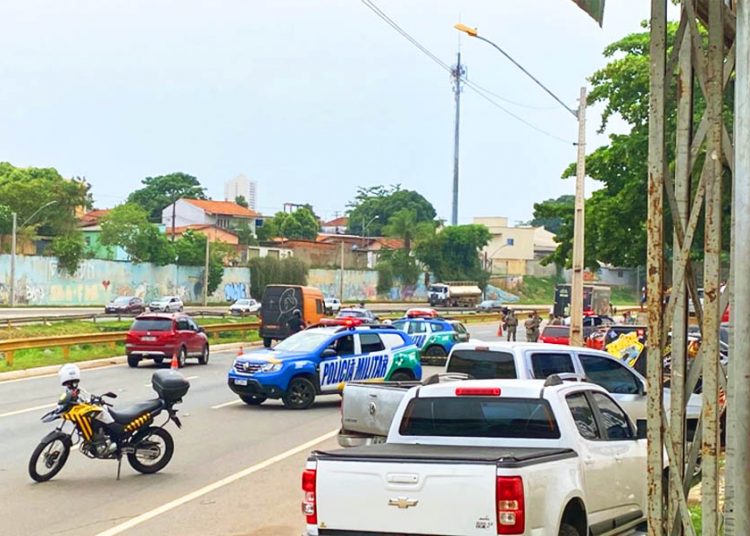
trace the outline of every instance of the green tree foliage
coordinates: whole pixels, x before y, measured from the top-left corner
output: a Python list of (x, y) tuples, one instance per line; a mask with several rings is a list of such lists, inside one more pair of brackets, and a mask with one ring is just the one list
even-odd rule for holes
[(180, 198), (205, 199), (205, 191), (197, 178), (181, 172), (177, 172), (166, 175), (146, 178), (142, 181), (143, 187), (131, 193), (126, 202), (138, 205), (146, 210), (149, 215), (149, 220), (153, 222), (161, 222), (162, 210)]
[(51, 253), (58, 259), (58, 270), (72, 276), (76, 273), (84, 256), (85, 246), (85, 242), (82, 233), (75, 231), (71, 231), (63, 235), (57, 236), (52, 242), (50, 249)]
[(255, 236), (249, 224), (244, 221), (240, 221), (232, 230), (238, 237), (240, 245), (257, 245), (258, 241)]
[[(175, 243), (175, 251), (177, 258), (177, 264), (188, 266), (205, 266), (206, 248), (206, 243), (207, 239), (205, 235), (188, 230)], [(227, 253), (226, 247), (219, 243), (211, 243), (209, 249), (208, 295), (212, 294), (219, 286), (222, 280), (224, 272), (224, 258)]]
[(424, 221), (419, 221), (417, 213), (414, 209), (405, 208), (397, 212), (392, 215), (383, 229), (383, 233), (387, 236), (400, 238), (404, 240), (404, 246), (407, 252), (411, 251), (414, 242), (424, 240), (434, 235), (435, 229), (435, 224), (434, 220)]
[(393, 268), (389, 262), (379, 262), (376, 267), (378, 275), (377, 290), (378, 294), (383, 295), (388, 294), (393, 287), (394, 283)]
[(265, 220), (263, 226), (258, 229), (258, 240), (265, 241), (279, 237), (287, 239), (315, 240), (320, 230), (320, 225), (318, 220), (310, 209), (306, 207), (302, 207), (290, 213), (279, 212), (272, 218)]
[[(0, 162), (0, 200), (12, 212), (16, 212), (19, 226), (33, 215), (33, 220), (28, 224), (37, 228), (37, 234), (45, 236), (56, 236), (66, 234), (76, 228), (76, 210), (81, 208), (86, 209), (90, 208), (92, 203), (89, 184), (80, 178), (65, 179), (53, 168), (19, 168), (7, 163)], [(54, 203), (35, 214), (39, 208), (54, 201)]]
[(249, 208), (249, 204), (247, 200), (244, 196), (240, 195), (236, 196), (234, 201), (236, 204), (241, 206), (245, 208)]
[(102, 218), (101, 227), (100, 243), (106, 247), (119, 246), (125, 250), (133, 262), (149, 262), (159, 265), (165, 265), (174, 261), (175, 257), (174, 247), (164, 234), (159, 231), (158, 227), (148, 221), (148, 213), (141, 207), (131, 203), (125, 203), (114, 208)]
[(416, 191), (402, 190), (398, 184), (390, 187), (379, 186), (367, 188), (359, 188), (354, 200), (350, 202), (348, 214), (349, 220), (348, 231), (353, 234), (364, 235), (363, 228), (367, 223), (367, 235), (372, 236), (381, 236), (384, 228), (395, 214), (403, 210), (413, 211), (416, 223), (433, 221), (437, 214), (431, 203)]
[(6, 235), (12, 233), (12, 213), (11, 208), (4, 204), (0, 204), (0, 235)]
[(483, 270), (480, 260), (480, 251), (491, 241), (491, 235), (486, 226), (473, 224), (447, 227), (433, 237), (418, 244), (415, 250), (417, 258), (426, 265), (439, 280), (446, 281), (456, 280), (477, 281), (483, 288), (490, 274)]
[(249, 264), (251, 287), (251, 295), (257, 299), (261, 299), (266, 286), (270, 284), (279, 284), (306, 285), (309, 269), (307, 265), (302, 261), (293, 257), (289, 257), (282, 259), (268, 257), (257, 257), (250, 259)]
[(399, 279), (402, 284), (410, 286), (416, 284), (418, 278), (422, 271), (416, 259), (406, 249), (394, 250), (386, 250), (381, 251), (378, 267), (389, 271), (392, 277)]
[(533, 219), (527, 224), (536, 227), (543, 227), (548, 231), (556, 235), (561, 232), (566, 220), (574, 209), (575, 195), (564, 195), (554, 199), (548, 199), (540, 203), (534, 204)]

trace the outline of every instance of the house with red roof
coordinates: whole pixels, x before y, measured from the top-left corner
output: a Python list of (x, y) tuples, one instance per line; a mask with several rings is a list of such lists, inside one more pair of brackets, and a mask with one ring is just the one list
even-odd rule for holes
[(169, 231), (174, 227), (186, 227), (196, 225), (205, 225), (212, 226), (222, 229), (232, 230), (243, 223), (247, 224), (254, 234), (258, 225), (262, 220), (261, 215), (253, 210), (229, 201), (223, 201), (188, 199), (178, 199), (174, 206), (170, 205), (162, 211), (162, 222)]

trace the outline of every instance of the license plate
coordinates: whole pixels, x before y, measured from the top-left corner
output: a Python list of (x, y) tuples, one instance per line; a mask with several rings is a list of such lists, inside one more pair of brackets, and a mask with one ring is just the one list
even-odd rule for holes
[(234, 381), (235, 385), (247, 386), (247, 380), (243, 379), (237, 379)]
[(147, 342), (152, 342), (156, 341), (156, 337), (148, 336), (144, 336), (143, 338), (142, 336), (142, 341)]

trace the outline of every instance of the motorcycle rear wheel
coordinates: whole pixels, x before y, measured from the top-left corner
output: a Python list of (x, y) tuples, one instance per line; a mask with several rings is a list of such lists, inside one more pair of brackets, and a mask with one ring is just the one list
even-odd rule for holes
[[(49, 480), (59, 473), (67, 461), (70, 451), (70, 445), (60, 436), (55, 436), (46, 441), (39, 443), (33, 452), (29, 462), (28, 469), (30, 477), (37, 482), (44, 482)], [(47, 468), (48, 472), (38, 472), (38, 465), (40, 461), (40, 457), (42, 457), (42, 466)]]
[(133, 446), (135, 451), (127, 455), (129, 463), (133, 469), (144, 474), (153, 474), (163, 469), (170, 461), (173, 455), (174, 449), (174, 443), (171, 434), (162, 428), (150, 427), (144, 437)]

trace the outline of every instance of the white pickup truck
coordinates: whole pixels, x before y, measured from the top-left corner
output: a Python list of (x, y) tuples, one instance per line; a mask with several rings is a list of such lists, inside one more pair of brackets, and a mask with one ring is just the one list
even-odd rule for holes
[[(462, 375), (475, 379), (544, 379), (553, 374), (579, 376), (605, 388), (626, 411), (634, 423), (646, 419), (646, 379), (636, 371), (606, 352), (569, 346), (538, 343), (514, 342), (474, 342), (456, 344), (452, 349), (445, 367), (446, 376)], [(342, 428), (338, 439), (341, 446), (353, 446), (384, 441), (399, 403), (412, 384), (374, 384), (352, 383), (344, 387), (342, 409)], [(692, 439), (701, 410), (702, 402), (700, 395), (693, 394), (689, 399), (687, 409), (687, 431), (688, 441)], [(666, 408), (670, 403), (670, 391), (665, 387), (663, 394)]]
[(410, 388), (398, 407), (385, 444), (313, 452), (307, 461), (302, 480), (306, 536), (436, 535), (463, 536), (508, 534), (530, 536), (606, 536), (632, 533), (643, 524), (647, 498), (645, 429), (636, 430), (624, 411), (603, 388), (586, 382), (563, 382), (557, 375), (544, 380), (478, 380), (443, 383)]

